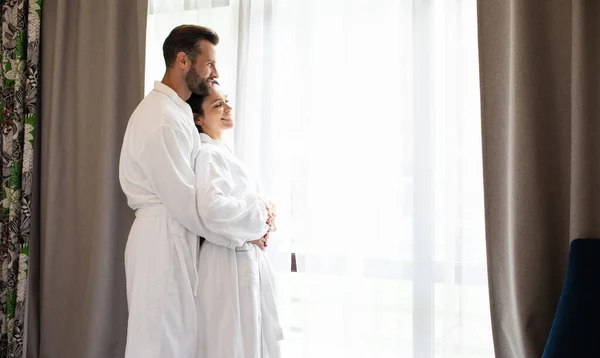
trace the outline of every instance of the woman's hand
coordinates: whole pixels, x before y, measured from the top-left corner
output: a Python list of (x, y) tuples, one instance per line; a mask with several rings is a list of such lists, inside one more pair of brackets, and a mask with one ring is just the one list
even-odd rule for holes
[(267, 223), (269, 226), (269, 231), (272, 232), (276, 231), (275, 220), (276, 216), (275, 205), (271, 203), (267, 203), (266, 206), (267, 212), (268, 214)]
[(254, 244), (264, 251), (267, 248), (270, 232), (274, 232), (276, 230), (275, 223), (275, 217), (276, 217), (274, 204), (270, 203), (266, 203), (265, 206), (268, 214), (267, 223), (269, 225), (269, 229), (267, 233), (261, 238), (256, 240), (250, 241), (250, 243)]

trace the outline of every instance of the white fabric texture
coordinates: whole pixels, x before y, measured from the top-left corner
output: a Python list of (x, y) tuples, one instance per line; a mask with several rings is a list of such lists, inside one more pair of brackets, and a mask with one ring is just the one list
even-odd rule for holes
[[(279, 321), (275, 299), (274, 274), (267, 254), (250, 242), (234, 250), (205, 241), (201, 248), (199, 264), (199, 281), (201, 289), (197, 297), (199, 344), (198, 357), (241, 358), (280, 358), (279, 341), (284, 338)], [(268, 229), (266, 203), (259, 194), (257, 182), (243, 165), (220, 140), (214, 140), (205, 134), (200, 134), (202, 149), (195, 162), (196, 186), (199, 193), (198, 208), (208, 228), (221, 235), (231, 237), (240, 237), (248, 241), (255, 240), (265, 235)]]

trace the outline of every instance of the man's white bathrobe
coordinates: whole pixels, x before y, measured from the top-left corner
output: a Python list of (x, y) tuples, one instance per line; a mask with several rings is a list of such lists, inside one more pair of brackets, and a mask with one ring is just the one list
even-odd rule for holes
[[(253, 244), (247, 243), (240, 247), (232, 249), (214, 241), (204, 241), (200, 250), (199, 271), (200, 290), (197, 297), (199, 332), (199, 358), (280, 358), (279, 342), (283, 337), (275, 304), (274, 281), (273, 271), (266, 253)], [(198, 195), (198, 210), (208, 229), (225, 237), (235, 237), (248, 242), (261, 238), (268, 230), (265, 202), (258, 193), (258, 186), (241, 161), (235, 157), (223, 142), (211, 139), (207, 134), (199, 134), (203, 145), (195, 164)]]
[(223, 249), (233, 250), (244, 245), (244, 241), (224, 237), (207, 230), (197, 210), (196, 178), (193, 167), (200, 150), (201, 145), (190, 107), (170, 88), (156, 81), (153, 91), (139, 104), (128, 123), (120, 156), (119, 177), (122, 189), (127, 197), (129, 206), (137, 211), (128, 239), (125, 254), (126, 283), (129, 312), (126, 358), (196, 358), (198, 347), (197, 311), (194, 297), (199, 288), (198, 273), (199, 235), (210, 241), (224, 245)]

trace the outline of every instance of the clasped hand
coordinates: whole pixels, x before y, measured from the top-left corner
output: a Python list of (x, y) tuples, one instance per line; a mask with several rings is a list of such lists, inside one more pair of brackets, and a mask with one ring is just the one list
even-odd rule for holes
[(262, 237), (256, 240), (250, 241), (253, 244), (257, 245), (261, 250), (265, 250), (268, 245), (268, 241), (270, 233), (276, 231), (275, 220), (276, 216), (274, 204), (270, 203), (265, 204), (268, 215), (266, 222), (269, 228), (266, 234)]

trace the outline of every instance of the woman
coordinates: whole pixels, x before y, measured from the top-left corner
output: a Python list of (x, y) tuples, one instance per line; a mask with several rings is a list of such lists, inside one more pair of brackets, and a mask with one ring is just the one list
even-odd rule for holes
[(274, 277), (272, 268), (264, 251), (268, 244), (268, 235), (273, 227), (274, 214), (271, 206), (258, 192), (258, 185), (243, 164), (222, 141), (222, 133), (234, 126), (230, 106), (225, 95), (217, 82), (213, 82), (210, 94), (205, 97), (194, 95), (188, 100), (194, 114), (194, 119), (200, 133), (202, 147), (195, 163), (195, 169), (198, 193), (197, 204), (198, 211), (209, 231), (245, 242), (242, 246), (231, 250), (226, 243), (204, 241), (201, 247), (198, 270), (200, 290), (197, 297), (199, 344), (198, 357), (225, 358), (280, 358), (279, 341), (284, 339), (278, 319), (273, 288)]

